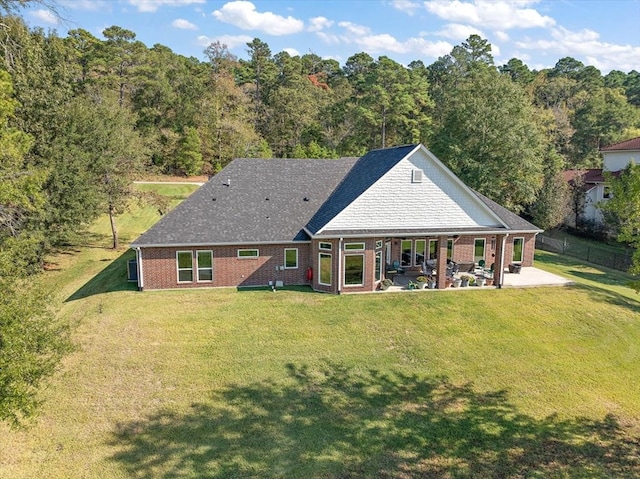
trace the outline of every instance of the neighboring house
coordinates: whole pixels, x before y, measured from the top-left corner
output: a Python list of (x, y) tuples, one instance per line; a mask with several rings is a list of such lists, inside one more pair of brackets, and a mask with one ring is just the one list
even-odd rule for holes
[[(572, 215), (566, 222), (571, 226), (578, 226), (578, 222), (597, 224), (603, 224), (603, 216), (599, 205), (610, 197), (605, 183), (604, 172), (610, 172), (615, 176), (631, 162), (640, 160), (640, 137), (609, 145), (600, 150), (603, 157), (603, 169), (568, 170), (564, 172), (564, 179), (572, 186), (578, 186), (582, 189), (584, 196), (580, 199), (581, 203), (573, 207)], [(581, 218), (576, 222), (576, 210), (581, 213)]]
[(438, 287), (444, 289), (447, 260), (473, 264), (485, 260), (487, 268), (493, 264), (495, 285), (502, 285), (504, 271), (511, 262), (530, 267), (533, 263), (535, 236), (541, 230), (467, 186), (422, 145), (410, 145), (371, 151), (361, 158), (325, 159), (236, 159), (131, 244), (137, 255), (139, 289), (153, 289), (234, 286), (265, 286), (271, 284), (310, 285), (314, 290), (335, 293), (374, 291), (389, 266), (396, 262), (404, 269), (418, 272), (426, 259), (436, 262)]

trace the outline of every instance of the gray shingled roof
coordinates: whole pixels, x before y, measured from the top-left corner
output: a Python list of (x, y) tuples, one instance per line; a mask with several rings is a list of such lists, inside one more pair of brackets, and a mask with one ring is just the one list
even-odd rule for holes
[(503, 222), (511, 230), (522, 232), (524, 231), (537, 232), (542, 232), (542, 230), (526, 220), (495, 202), (482, 194), (474, 190), (472, 190)]
[(131, 246), (206, 245), (212, 244), (273, 243), (310, 239), (302, 229), (352, 167), (357, 159), (346, 158), (341, 160), (247, 159), (237, 159), (232, 162), (136, 240)]
[(419, 145), (406, 145), (402, 146), (373, 150), (362, 156), (327, 200), (308, 223), (306, 228), (314, 235), (331, 220), (378, 180), (394, 166)]
[[(361, 158), (343, 158), (339, 160), (249, 159), (236, 159), (137, 239), (131, 246), (184, 246), (193, 245), (283, 243), (294, 241), (306, 241), (310, 239), (303, 229), (304, 225), (315, 236), (319, 230), (419, 145), (407, 145), (401, 147), (373, 150)], [(539, 232), (540, 229), (481, 194), (475, 192), (482, 202), (498, 216), (507, 227), (506, 231)], [(331, 231), (331, 236), (336, 234), (369, 236), (373, 233), (392, 237), (398, 231), (368, 230)], [(430, 234), (429, 230), (401, 231), (405, 235)], [(496, 228), (472, 228), (473, 232), (496, 230)]]

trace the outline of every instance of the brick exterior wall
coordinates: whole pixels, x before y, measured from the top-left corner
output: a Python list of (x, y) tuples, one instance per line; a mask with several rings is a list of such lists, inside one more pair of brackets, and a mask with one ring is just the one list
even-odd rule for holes
[[(310, 243), (297, 243), (291, 244), (252, 246), (241, 245), (235, 246), (206, 246), (190, 248), (142, 248), (142, 254), (144, 289), (194, 288), (199, 287), (256, 286), (266, 286), (271, 281), (281, 280), (286, 285), (302, 285), (309, 284), (307, 277), (307, 269), (310, 264)], [(196, 268), (195, 251), (211, 250), (213, 254), (213, 282), (196, 282)], [(178, 283), (176, 255), (177, 251), (191, 251), (193, 257), (194, 281), (185, 283)], [(298, 248), (298, 268), (294, 269), (276, 270), (276, 266), (281, 266), (285, 264), (284, 258), (285, 248)], [(260, 255), (256, 258), (237, 258), (238, 249), (258, 249)]]
[[(266, 286), (271, 282), (283, 281), (284, 285), (311, 285), (315, 291), (334, 293), (350, 293), (374, 291), (377, 286), (376, 275), (376, 241), (382, 241), (382, 250), (383, 278), (385, 263), (391, 263), (401, 255), (399, 239), (391, 239), (391, 258), (385, 258), (385, 243), (389, 238), (350, 238), (340, 244), (339, 239), (321, 240), (332, 245), (330, 252), (319, 250), (320, 241), (315, 240), (311, 243), (305, 243), (251, 246), (242, 245), (226, 246), (206, 246), (190, 248), (142, 248), (142, 254), (144, 289), (160, 289), (206, 287)], [(339, 264), (344, 270), (345, 254), (364, 255), (364, 284), (360, 286), (345, 286), (343, 274), (339, 274)], [(524, 238), (522, 266), (533, 266), (535, 239), (534, 234), (508, 236), (505, 247), (505, 268), (512, 262), (513, 252), (513, 238)], [(474, 240), (483, 236), (455, 237), (453, 249), (453, 261), (460, 263), (474, 262)], [(213, 251), (213, 281), (197, 282), (196, 251)], [(177, 251), (191, 251), (193, 259), (193, 282), (178, 283), (176, 255)], [(331, 253), (332, 265), (332, 274), (331, 285), (320, 285), (319, 280), (319, 253)], [(496, 260), (498, 242), (495, 236), (486, 236), (485, 241), (485, 259), (487, 268)], [(286, 248), (298, 248), (298, 267), (294, 269), (275, 270), (285, 264), (284, 256)], [(238, 249), (259, 249), (258, 258), (238, 258)], [(352, 243), (365, 243), (365, 251), (344, 251), (345, 242)], [(313, 278), (310, 282), (306, 277), (311, 266)], [(419, 265), (405, 268), (410, 271), (419, 271)], [(426, 240), (427, 247), (431, 238), (416, 238)], [(446, 241), (442, 252), (446, 253)]]

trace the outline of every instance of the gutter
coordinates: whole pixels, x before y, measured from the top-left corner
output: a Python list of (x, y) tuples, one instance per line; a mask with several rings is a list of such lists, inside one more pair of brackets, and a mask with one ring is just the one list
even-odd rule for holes
[(498, 289), (501, 289), (503, 284), (504, 279), (504, 264), (505, 254), (506, 242), (508, 235), (509, 237), (509, 232), (503, 236), (502, 240), (501, 251), (501, 261), (499, 271), (499, 280)]
[(138, 290), (143, 292), (144, 288), (143, 264), (142, 261), (142, 251), (140, 247), (136, 247), (135, 249), (136, 253), (137, 267), (138, 271)]
[(338, 273), (337, 284), (338, 286), (337, 291), (339, 295), (343, 287), (342, 286), (342, 262), (343, 246), (342, 248), (343, 242), (343, 238), (341, 237), (339, 238), (338, 249)]

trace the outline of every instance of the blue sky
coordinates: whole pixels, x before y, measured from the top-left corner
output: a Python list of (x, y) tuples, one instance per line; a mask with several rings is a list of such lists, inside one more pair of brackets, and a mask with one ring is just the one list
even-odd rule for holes
[(375, 58), (385, 55), (405, 65), (414, 60), (422, 60), (427, 66), (475, 33), (491, 42), (496, 65), (502, 65), (515, 56), (534, 69), (552, 67), (559, 59), (568, 56), (598, 68), (605, 74), (612, 70), (640, 71), (640, 0), (556, 0), (546, 1), (524, 0), (338, 0), (219, 1), (197, 0), (57, 0), (63, 22), (38, 5), (22, 13), (29, 26), (55, 30), (64, 37), (69, 29), (83, 28), (102, 40), (105, 27), (116, 25), (136, 32), (136, 38), (150, 47), (157, 43), (169, 47), (176, 53), (204, 60), (203, 51), (209, 43), (218, 40), (240, 58), (247, 58), (246, 43), (257, 37), (270, 46), (272, 53), (286, 51), (293, 55), (309, 53), (338, 60), (342, 66), (350, 56), (365, 51)]

